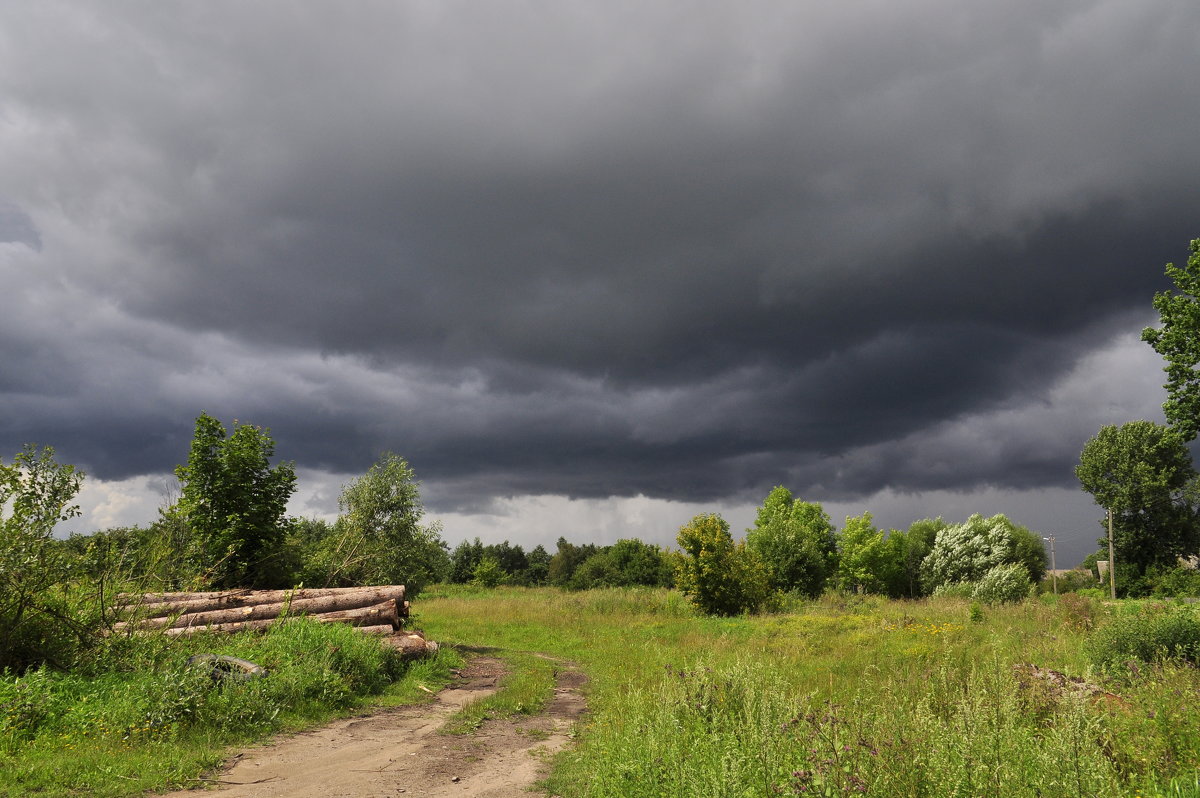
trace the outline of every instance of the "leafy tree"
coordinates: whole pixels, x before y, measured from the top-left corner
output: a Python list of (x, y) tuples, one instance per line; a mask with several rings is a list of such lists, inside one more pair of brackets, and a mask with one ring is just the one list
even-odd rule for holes
[(327, 550), (325, 584), (406, 584), (411, 595), (416, 595), (427, 583), (447, 578), (451, 571), (451, 558), (440, 536), (440, 524), (420, 524), (424, 512), (413, 470), (403, 458), (389, 452), (383, 454), (363, 476), (345, 486), (338, 505), (342, 512)]
[(557, 542), (557, 549), (548, 566), (548, 577), (551, 584), (558, 587), (567, 587), (576, 569), (597, 552), (597, 547), (593, 544), (576, 545), (567, 541), (564, 537), (560, 537)]
[(758, 555), (743, 543), (734, 544), (727, 521), (715, 514), (702, 514), (680, 529), (677, 539), (683, 553), (677, 558), (676, 585), (704, 613), (718, 615), (729, 615), (757, 611), (770, 596), (770, 582), (767, 568)]
[(452, 564), (450, 581), (454, 583), (465, 584), (472, 580), (475, 567), (484, 556), (484, 546), (477, 536), (473, 542), (463, 541), (455, 548), (451, 556)]
[(55, 462), (53, 448), (28, 445), (15, 456), (10, 466), (0, 461), (0, 672), (8, 668), (22, 670), (28, 666), (57, 660), (69, 642), (70, 632), (79, 632), (59, 591), (72, 575), (72, 560), (67, 555), (67, 548), (53, 539), (55, 525), (79, 514), (78, 507), (71, 503), (81, 487), (83, 475), (72, 466)]
[(773, 489), (759, 509), (753, 529), (747, 530), (746, 546), (761, 558), (768, 570), (772, 586), (779, 590), (794, 591), (811, 596), (819, 595), (836, 568), (837, 556), (835, 529), (821, 505), (795, 499), (789, 490), (781, 486)]
[(551, 561), (551, 556), (544, 546), (539, 544), (527, 554), (528, 565), (524, 580), (528, 585), (537, 586), (546, 584), (549, 577), (549, 565)]
[(617, 586), (620, 576), (609, 555), (611, 547), (602, 547), (577, 567), (565, 586), (571, 590), (584, 590)]
[(1173, 281), (1178, 292), (1165, 291), (1155, 295), (1153, 305), (1160, 315), (1162, 328), (1146, 328), (1141, 335), (1166, 361), (1164, 370), (1169, 378), (1165, 386), (1169, 397), (1163, 406), (1167, 420), (1185, 442), (1193, 440), (1200, 429), (1200, 299), (1200, 239), (1190, 241), (1190, 254), (1186, 267), (1180, 268), (1168, 263), (1165, 272)]
[(896, 598), (905, 597), (914, 598), (928, 594), (922, 588), (920, 577), (921, 564), (932, 549), (938, 532), (948, 525), (940, 518), (919, 520), (912, 523), (907, 531), (891, 530), (887, 540), (890, 556), (896, 565), (886, 589), (889, 595)]
[[(1121, 569), (1128, 566), (1135, 569), (1131, 576), (1139, 576), (1152, 564), (1173, 565), (1178, 557), (1195, 553), (1197, 549), (1197, 523), (1187, 488), (1195, 476), (1190, 453), (1176, 430), (1148, 421), (1133, 421), (1119, 426), (1107, 425), (1084, 446), (1076, 473), (1084, 490), (1091, 493), (1100, 507), (1113, 512), (1114, 542), (1119, 577), (1125, 576)], [(1107, 535), (1100, 539), (1101, 546), (1107, 546)]]
[[(1013, 563), (1021, 564), (1028, 576), (1031, 565), (1023, 558), (1033, 556), (1017, 543), (1033, 534), (1001, 514), (987, 518), (975, 513), (962, 524), (947, 526), (938, 533), (934, 546), (923, 562), (921, 568), (921, 582), (924, 589), (932, 592), (941, 586), (956, 583), (976, 583), (995, 566)], [(1041, 566), (1044, 571), (1045, 554), (1043, 549)]]
[(529, 565), (527, 556), (520, 544), (511, 544), (506, 540), (501, 543), (484, 546), (484, 556), (490, 556), (496, 560), (505, 574), (507, 582), (516, 584), (524, 583), (524, 575)]
[(899, 560), (893, 549), (887, 545), (883, 533), (873, 526), (871, 514), (866, 513), (859, 517), (847, 517), (839, 539), (840, 548), (838, 564), (835, 574), (835, 584), (839, 589), (874, 593), (884, 592), (888, 584), (895, 581), (894, 573), (900, 570)]
[(284, 518), (287, 502), (295, 487), (295, 475), (292, 463), (283, 463), (271, 468), (269, 462), (274, 453), (274, 443), (266, 429), (234, 421), (234, 432), (228, 436), (223, 424), (203, 412), (197, 419), (187, 465), (178, 466), (175, 473), (183, 486), (177, 509), (189, 526), (200, 548), (201, 560), (210, 574), (209, 581), (214, 587), (263, 586), (273, 583), (279, 567), (278, 557), (286, 532)]

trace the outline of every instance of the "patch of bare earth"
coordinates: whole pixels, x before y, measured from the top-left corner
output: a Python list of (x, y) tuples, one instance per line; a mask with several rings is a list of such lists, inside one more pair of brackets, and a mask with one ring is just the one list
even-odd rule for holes
[[(446, 736), (438, 733), (445, 719), (467, 703), (494, 693), (504, 670), (500, 660), (477, 656), (460, 673), (457, 683), (439, 693), (433, 703), (412, 707), (384, 709), (283, 738), (232, 757), (221, 773), (205, 784), (216, 786), (202, 794), (235, 798), (391, 798), (395, 796), (428, 796), (432, 798), (528, 798), (530, 787), (547, 773), (549, 756), (567, 746), (572, 725), (586, 709), (580, 688), (585, 678), (575, 670), (561, 670), (553, 699), (543, 714), (515, 720), (490, 720), (470, 736)], [(197, 798), (197, 791), (170, 792), (166, 798)]]

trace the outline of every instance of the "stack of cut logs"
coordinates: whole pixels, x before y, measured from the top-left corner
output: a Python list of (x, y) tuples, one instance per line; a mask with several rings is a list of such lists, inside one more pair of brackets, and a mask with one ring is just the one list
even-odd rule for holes
[(348, 623), (366, 634), (395, 635), (389, 642), (409, 657), (437, 651), (437, 644), (424, 639), (418, 632), (398, 631), (410, 612), (403, 585), (369, 587), (283, 590), (238, 590), (214, 592), (124, 594), (118, 596), (118, 612), (133, 619), (113, 625), (115, 630), (147, 630), (160, 629), (169, 636), (180, 636), (203, 632), (230, 632), (265, 629), (283, 617), (304, 615), (320, 622)]

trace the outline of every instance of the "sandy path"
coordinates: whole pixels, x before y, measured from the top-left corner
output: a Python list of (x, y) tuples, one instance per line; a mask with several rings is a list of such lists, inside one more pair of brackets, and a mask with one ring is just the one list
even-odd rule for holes
[(420, 706), (381, 710), (280, 739), (234, 756), (218, 777), (217, 790), (169, 792), (166, 798), (197, 798), (211, 795), (233, 798), (373, 798), (401, 796), (476, 798), (528, 798), (530, 785), (545, 774), (548, 756), (568, 745), (570, 727), (583, 711), (582, 675), (574, 671), (561, 671), (554, 697), (544, 714), (515, 721), (490, 721), (472, 735), (448, 736), (437, 733), (446, 717), (468, 702), (492, 694), (504, 669), (498, 660), (479, 656), (463, 669), (458, 683), (438, 694), (434, 702)]

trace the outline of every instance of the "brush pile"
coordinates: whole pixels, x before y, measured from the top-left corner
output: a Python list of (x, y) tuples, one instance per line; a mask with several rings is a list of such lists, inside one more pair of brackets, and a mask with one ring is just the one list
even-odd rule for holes
[(323, 623), (347, 623), (365, 633), (398, 637), (395, 641), (388, 640), (407, 656), (420, 656), (437, 650), (437, 644), (424, 639), (418, 632), (400, 630), (410, 611), (403, 585), (365, 587), (281, 590), (234, 590), (213, 592), (123, 594), (118, 596), (116, 610), (128, 620), (114, 624), (114, 631), (132, 630), (137, 631), (162, 630), (167, 636), (183, 636), (203, 632), (233, 632), (265, 629), (285, 618), (303, 615)]

